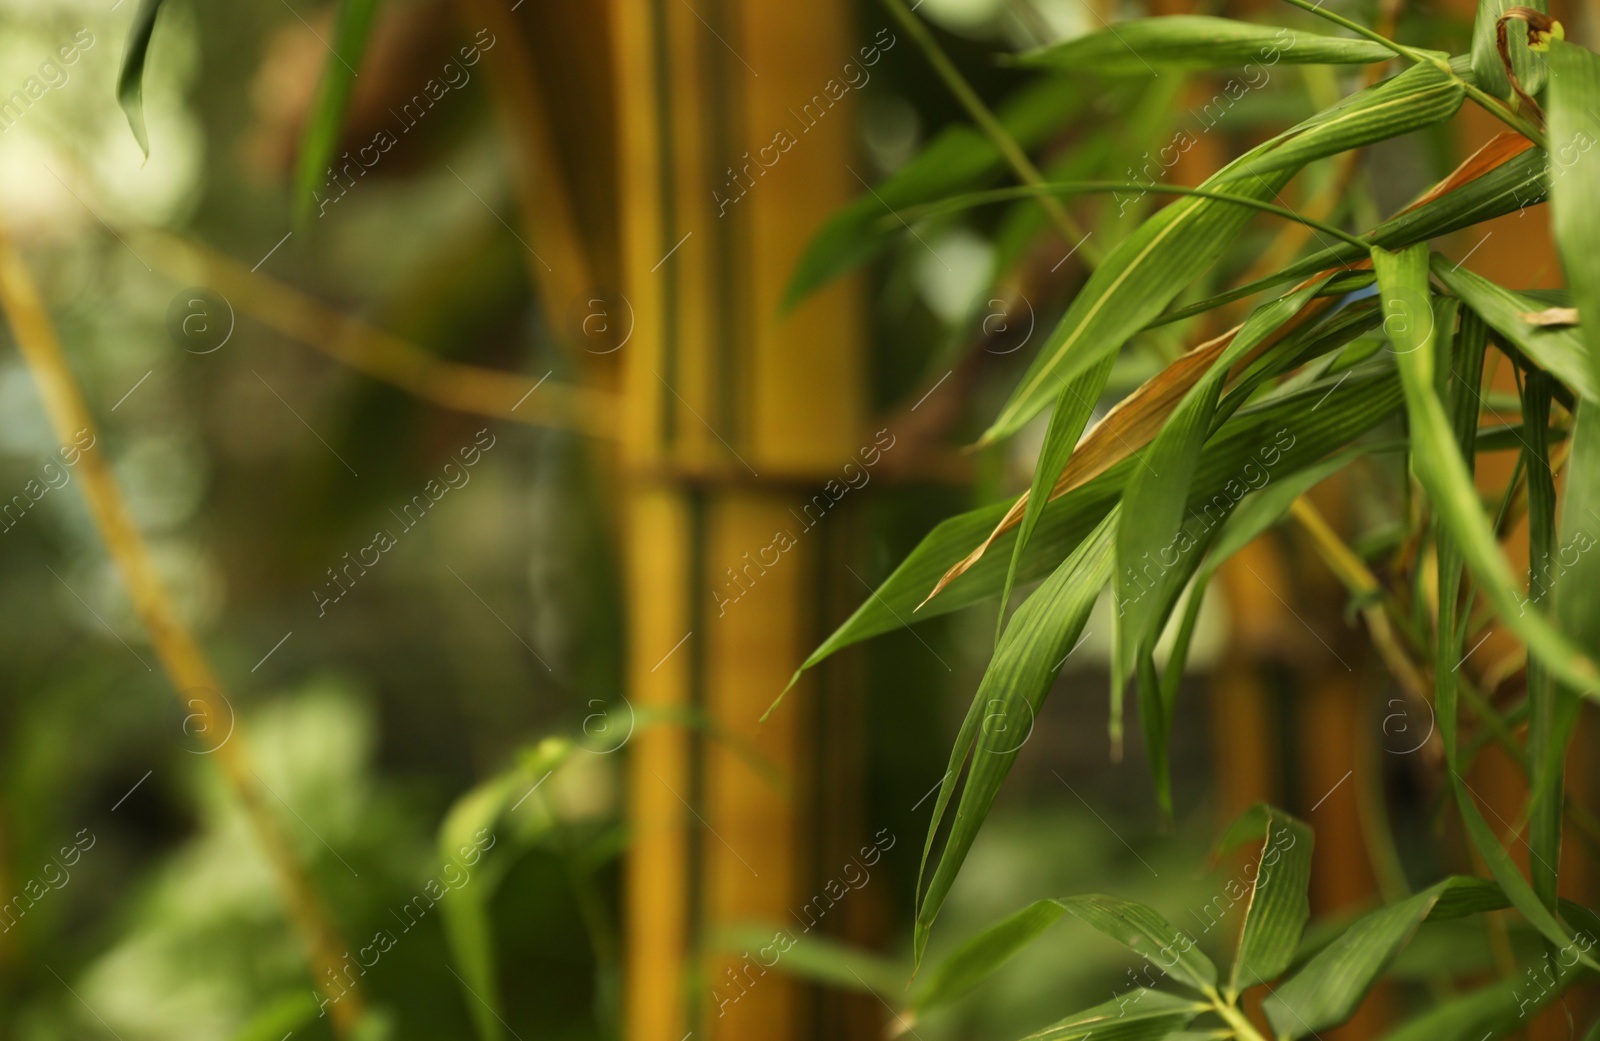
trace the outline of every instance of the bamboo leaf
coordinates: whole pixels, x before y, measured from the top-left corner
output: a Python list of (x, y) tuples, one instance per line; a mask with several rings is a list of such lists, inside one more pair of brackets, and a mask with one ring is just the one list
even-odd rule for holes
[[(1483, 880), (1451, 877), (1403, 901), (1364, 915), (1263, 1000), (1262, 1007), (1277, 1036), (1293, 1039), (1334, 1026), (1348, 1018), (1387, 964), (1419, 927), (1442, 904), (1438, 917), (1449, 918), (1473, 911), (1490, 909)], [(1445, 904), (1443, 899), (1457, 890), (1467, 893), (1467, 899)]]
[(964, 943), (934, 968), (912, 1002), (912, 1006), (919, 1015), (949, 1003), (968, 992), (1045, 932), (1066, 913), (1066, 907), (1057, 899), (1038, 900), (1016, 912)]
[[(1048, 404), (1061, 380), (1071, 380), (1108, 354), (1116, 352), (1133, 333), (1148, 324), (1185, 286), (1217, 260), (1250, 217), (1250, 209), (1232, 202), (1192, 196), (1166, 206), (1107, 255), (1077, 296), (980, 442), (988, 444), (1013, 434)], [(1441, 89), (1438, 79), (1408, 73), (1360, 93), (1302, 125), (1282, 146), (1288, 159), (1263, 173), (1255, 164), (1271, 163), (1282, 138), (1252, 149), (1207, 180), (1200, 188), (1263, 201), (1273, 198), (1300, 165), (1347, 148), (1427, 124), (1410, 122), (1408, 113), (1414, 109), (1437, 121), (1449, 113), (1434, 105)]]
[[(712, 933), (708, 946), (712, 952), (737, 955), (741, 952), (754, 963), (763, 962), (767, 951), (780, 951), (781, 956), (774, 966), (776, 971), (802, 979), (812, 980), (837, 989), (891, 996), (901, 991), (908, 973), (905, 966), (864, 949), (818, 934), (809, 934), (796, 938), (781, 923), (749, 922), (721, 928)], [(791, 941), (786, 945), (781, 942), (784, 937)]]
[(144, 155), (148, 158), (149, 146), (144, 117), (142, 96), (143, 78), (154, 28), (163, 0), (140, 0), (129, 33), (118, 76), (117, 95), (132, 132)]
[[(1366, 235), (1376, 246), (1397, 249), (1545, 202), (1548, 186), (1546, 155), (1520, 134), (1504, 133), (1493, 138), (1420, 199)], [(1282, 284), (1348, 265), (1367, 266), (1371, 261), (1363, 251), (1339, 241), (1271, 275), (1161, 316), (1153, 325), (1177, 321)]]
[(1117, 534), (1117, 562), (1114, 584), (1119, 614), (1114, 685), (1120, 690), (1120, 678), (1128, 676), (1138, 655), (1151, 651), (1159, 635), (1162, 598), (1148, 595), (1152, 590), (1151, 569), (1159, 580), (1194, 543), (1184, 537), (1183, 519), (1198, 458), (1210, 431), (1224, 379), (1232, 367), (1257, 347), (1288, 331), (1289, 323), (1305, 308), (1321, 283), (1317, 281), (1256, 309), (1202, 377), (1192, 386), (1157, 435), (1130, 478), (1123, 496), (1124, 510)]
[[(1551, 225), (1578, 313), (1593, 318), (1600, 316), (1600, 249), (1596, 249), (1595, 229), (1600, 227), (1600, 157), (1584, 158), (1600, 138), (1600, 56), (1581, 46), (1559, 42), (1551, 44), (1549, 96), (1549, 162), (1551, 193)], [(1600, 386), (1600, 323), (1591, 320), (1581, 330), (1584, 352), (1593, 385)], [(1493, 0), (1485, 0), (1485, 6), (1493, 6)]]
[[(955, 818), (931, 880), (919, 907), (914, 938), (915, 959), (921, 961), (931, 926), (1021, 746), (1027, 740), (1036, 713), (1084, 625), (1096, 599), (1110, 577), (1112, 537), (1116, 515), (1114, 508), (1021, 606), (1007, 626), (974, 699), (962, 732), (973, 747), (972, 759)], [(936, 808), (929, 832), (929, 846), (940, 822), (941, 808)], [(983, 726), (973, 728), (974, 711), (983, 713)], [(960, 739), (955, 753), (966, 757)], [(960, 765), (953, 754), (951, 774)]]
[(1451, 118), (1466, 98), (1462, 83), (1432, 65), (1416, 65), (1395, 77), (1351, 97), (1346, 104), (1325, 111), (1282, 135), (1282, 142), (1242, 164), (1233, 177), (1255, 175), (1283, 169), (1296, 169), (1319, 157), (1345, 152), (1376, 141), (1394, 138)]
[(1196, 946), (1194, 939), (1175, 927), (1158, 912), (1143, 904), (1107, 895), (1092, 894), (1068, 898), (1061, 901), (1066, 910), (1082, 921), (1122, 944), (1180, 984), (1201, 993), (1213, 990), (1217, 979), (1215, 966)]
[(1530, 652), (1543, 655), (1555, 675), (1582, 689), (1593, 685), (1595, 666), (1551, 625), (1541, 610), (1523, 610), (1523, 599), (1482, 511), (1434, 387), (1434, 329), (1431, 309), (1426, 246), (1417, 245), (1397, 254), (1374, 248), (1373, 257), (1383, 297), (1387, 331), (1393, 343), (1412, 427), (1414, 468), (1442, 522), (1458, 542), (1469, 565), (1504, 621), (1528, 644)]
[(304, 223), (316, 202), (316, 189), (325, 183), (325, 170), (332, 161), (343, 127), (359, 66), (363, 60), (379, 0), (338, 0), (329, 55), (323, 64), (316, 92), (301, 139), (294, 177), (294, 208), (297, 220)]
[(1507, 1036), (1525, 1028), (1532, 1018), (1568, 989), (1583, 974), (1575, 969), (1558, 967), (1554, 974), (1555, 986), (1540, 987), (1521, 977), (1494, 983), (1468, 994), (1451, 999), (1413, 1018), (1404, 1025), (1384, 1036), (1382, 1041), (1484, 1041)]
[[(962, 124), (942, 130), (929, 144), (898, 171), (838, 211), (812, 237), (791, 275), (782, 306), (785, 312), (834, 279), (875, 257), (891, 239), (877, 228), (882, 216), (982, 184), (1003, 170), (1004, 161), (993, 143), (979, 131)], [(1024, 88), (997, 109), (996, 117), (1022, 148), (1031, 148), (1082, 111), (1092, 97), (1075, 82), (1057, 77)]]
[[(1503, 99), (1512, 100), (1513, 94), (1497, 44), (1497, 22), (1513, 7), (1522, 6), (1548, 13), (1547, 0), (1531, 0), (1524, 4), (1517, 0), (1480, 0), (1473, 30), (1471, 56), (1471, 70), (1473, 78), (1481, 89)], [(1507, 48), (1511, 58), (1513, 70), (1527, 94), (1536, 94), (1545, 83), (1545, 67), (1541, 55), (1531, 52), (1527, 45), (1525, 25), (1520, 21), (1512, 20), (1506, 26)], [(1557, 72), (1553, 78), (1559, 79), (1561, 73)]]
[(1258, 839), (1262, 842), (1226, 997), (1230, 999), (1246, 988), (1272, 980), (1283, 973), (1292, 962), (1310, 914), (1308, 895), (1314, 837), (1311, 828), (1291, 815), (1262, 803), (1241, 817), (1223, 838), (1221, 846), (1225, 851)]
[(1038, 1032), (1029, 1035), (1021, 1041), (1087, 1041), (1092, 1037), (1101, 1041), (1156, 1041), (1172, 1037), (1209, 1006), (1152, 989), (1137, 988), (1112, 1000), (1062, 1020)]
[(1539, 310), (1540, 306), (1535, 298), (1508, 290), (1463, 268), (1451, 266), (1440, 257), (1432, 264), (1435, 276), (1488, 324), (1539, 366), (1557, 377), (1580, 397), (1589, 401), (1600, 401), (1600, 384), (1588, 362), (1588, 351), (1580, 327), (1541, 326), (1529, 322), (1520, 315)]
[(1278, 64), (1364, 64), (1384, 61), (1394, 56), (1393, 50), (1373, 41), (1335, 37), (1299, 30), (1199, 15), (1176, 15), (1119, 21), (1117, 25), (1027, 53), (1019, 61), (1028, 66), (1107, 75), (1150, 76), (1154, 66), (1178, 69), (1254, 67), (1261, 72)]
[[(1370, 376), (1355, 375), (1311, 386), (1298, 393), (1240, 411), (1219, 430), (1203, 451), (1190, 506), (1200, 506), (1221, 494), (1249, 455), (1284, 432), (1289, 441), (1277, 470), (1286, 476), (1347, 445), (1392, 413), (1400, 403), (1400, 386), (1393, 372)], [(995, 529), (1010, 507), (999, 502), (939, 523), (847, 620), (801, 664), (796, 676), (843, 648), (917, 620), (937, 616), (996, 595), (1003, 585), (1013, 532), (998, 536), (994, 549), (918, 612), (916, 607), (940, 578)], [(1130, 458), (1046, 508), (1017, 574), (1020, 581), (1042, 576), (1074, 548), (1114, 504), (1137, 462)]]
[(1114, 357), (1108, 356), (1101, 363), (1062, 387), (1047, 429), (1015, 540), (1001, 595), (999, 621), (1003, 624), (1006, 607), (1024, 551), (1049, 499), (1049, 494), (1073, 453), (1111, 372)]
[[(1530, 780), (1529, 823), (1530, 875), (1534, 891), (1547, 908), (1555, 908), (1563, 819), (1565, 751), (1577, 718), (1577, 698), (1556, 687), (1539, 656), (1529, 656), (1527, 664), (1527, 695), (1530, 708), (1527, 751)], [(1525, 439), (1523, 457), (1528, 514), (1530, 602), (1547, 604), (1555, 564), (1556, 494), (1549, 454), (1548, 424), (1553, 380), (1547, 373), (1532, 369), (1523, 379), (1522, 412)]]

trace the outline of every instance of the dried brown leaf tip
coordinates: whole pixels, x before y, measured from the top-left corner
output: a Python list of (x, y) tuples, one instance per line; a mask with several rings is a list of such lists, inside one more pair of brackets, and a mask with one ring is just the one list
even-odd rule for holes
[(1516, 6), (1508, 9), (1501, 22), (1512, 19), (1520, 19), (1525, 23), (1527, 30), (1527, 42), (1530, 48), (1537, 51), (1546, 51), (1552, 41), (1564, 40), (1564, 28), (1561, 23), (1546, 13), (1530, 7)]
[(1576, 309), (1568, 307), (1553, 307), (1535, 312), (1518, 313), (1517, 317), (1532, 325), (1544, 327), (1569, 326), (1577, 325), (1579, 320)]

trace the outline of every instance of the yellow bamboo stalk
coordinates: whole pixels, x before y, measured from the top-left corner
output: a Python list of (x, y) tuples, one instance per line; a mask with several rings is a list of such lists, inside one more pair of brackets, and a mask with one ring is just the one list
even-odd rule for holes
[[(91, 515), (175, 691), (201, 701), (209, 727), (232, 716), (231, 705), (202, 650), (180, 618), (101, 453), (90, 450), (81, 456), (77, 469)], [(224, 780), (241, 802), (250, 825), (272, 865), (292, 920), (300, 933), (316, 985), (330, 1000), (335, 1028), (341, 1037), (350, 1037), (363, 1012), (359, 993), (336, 982), (346, 948), (312, 883), (280, 829), (236, 727), (231, 738), (213, 751)], [(20, 352), (37, 384), (57, 439), (67, 444), (96, 429), (40, 295), (6, 230), (0, 225), (0, 303)]]
[(137, 236), (140, 255), (159, 270), (180, 281), (201, 281), (227, 299), (229, 304), (277, 332), (305, 344), (352, 369), (444, 408), (533, 425), (576, 430), (598, 438), (614, 438), (614, 404), (611, 395), (546, 379), (541, 381), (521, 374), (443, 360), (416, 345), (345, 314), (269, 276), (252, 272), (237, 260), (200, 244), (163, 231), (144, 231)]

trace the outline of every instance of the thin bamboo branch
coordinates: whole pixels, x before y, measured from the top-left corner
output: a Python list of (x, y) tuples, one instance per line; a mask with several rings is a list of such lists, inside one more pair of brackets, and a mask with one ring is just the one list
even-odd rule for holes
[[(87, 504), (108, 553), (117, 566), (137, 614), (147, 631), (171, 684), (182, 697), (200, 700), (207, 720), (218, 724), (234, 715), (221, 682), (175, 608), (101, 452), (90, 450), (82, 455), (77, 466)], [(340, 1037), (350, 1037), (363, 1016), (360, 994), (337, 983), (347, 950), (323, 902), (278, 825), (264, 788), (251, 766), (237, 722), (231, 737), (212, 752), (224, 780), (242, 804), (247, 820), (272, 865), (290, 917), (301, 936), (315, 983), (331, 1002), (334, 1023)], [(0, 305), (12, 329), (17, 347), (37, 384), (56, 437), (65, 444), (77, 441), (85, 432), (93, 436), (94, 424), (37, 289), (7, 232), (0, 227)]]
[(504, 371), (443, 360), (416, 345), (345, 314), (269, 276), (253, 272), (234, 259), (200, 244), (163, 231), (146, 231), (137, 235), (141, 255), (162, 272), (181, 281), (203, 282), (249, 316), (277, 332), (312, 347), (352, 369), (445, 408), (533, 425), (575, 430), (597, 438), (615, 438), (614, 402), (610, 394)]
[[(935, 71), (1024, 184), (1040, 190), (1046, 183), (1045, 178), (954, 65), (928, 29), (901, 0), (884, 0), (885, 4), (922, 50)], [(1039, 203), (1066, 239), (1077, 244), (1088, 267), (1093, 268), (1104, 258), (1098, 243), (1091, 242), (1083, 230), (1056, 198), (1040, 194)]]

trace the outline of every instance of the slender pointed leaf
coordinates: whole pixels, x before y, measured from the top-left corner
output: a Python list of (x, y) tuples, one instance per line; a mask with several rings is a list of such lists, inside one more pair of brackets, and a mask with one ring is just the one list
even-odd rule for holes
[(154, 28), (163, 0), (140, 0), (130, 29), (119, 72), (117, 86), (118, 101), (126, 116), (131, 131), (145, 156), (150, 154), (143, 109), (143, 78)]
[[(1163, 208), (1108, 255), (1081, 290), (981, 441), (989, 444), (1015, 433), (1050, 402), (1061, 380), (1071, 380), (1109, 353), (1117, 352), (1132, 334), (1150, 322), (1183, 288), (1218, 259), (1252, 215), (1250, 208), (1221, 200), (1188, 196)], [(1347, 148), (1428, 125), (1410, 122), (1409, 114), (1417, 110), (1436, 122), (1455, 110), (1433, 106), (1442, 87), (1436, 79), (1409, 73), (1361, 92), (1285, 135), (1252, 149), (1205, 181), (1202, 188), (1264, 201), (1272, 200), (1300, 165)], [(1280, 166), (1269, 156), (1286, 157)], [(1256, 164), (1273, 165), (1263, 172)]]
[[(1493, 901), (1482, 879), (1449, 878), (1407, 899), (1364, 915), (1263, 1000), (1262, 1007), (1277, 1036), (1294, 1039), (1337, 1025), (1349, 1017), (1393, 956), (1402, 948), (1422, 922), (1432, 917), (1448, 918), (1505, 905), (1495, 892)], [(1467, 895), (1466, 899), (1447, 904), (1444, 900), (1457, 890)]]
[(1332, 37), (1305, 31), (1201, 15), (1175, 15), (1119, 21), (1116, 25), (1025, 54), (1020, 61), (1029, 66), (1108, 75), (1150, 76), (1156, 67), (1183, 69), (1254, 67), (1260, 72), (1282, 62), (1292, 64), (1363, 64), (1385, 61), (1394, 56), (1393, 50), (1371, 40)]
[(325, 170), (332, 161), (344, 123), (358, 70), (363, 60), (379, 0), (338, 0), (334, 21), (334, 31), (302, 137), (294, 177), (294, 208), (299, 221), (307, 219), (316, 201), (316, 189), (327, 182)]
[[(1392, 414), (1400, 402), (1400, 386), (1393, 372), (1367, 376), (1351, 374), (1239, 412), (1211, 439), (1202, 455), (1190, 507), (1201, 509), (1223, 494), (1249, 454), (1283, 436), (1286, 444), (1275, 471), (1286, 476), (1351, 443)], [(1013, 531), (1002, 536), (995, 548), (919, 611), (917, 607), (942, 576), (992, 532), (1009, 507), (1002, 502), (947, 519), (936, 526), (868, 598), (800, 665), (796, 675), (856, 642), (993, 597), (1003, 585)], [(1130, 458), (1083, 487), (1049, 504), (1019, 568), (1019, 581), (1046, 575), (1113, 506), (1137, 461)]]
[[(930, 929), (1006, 775), (1031, 730), (1034, 717), (1110, 575), (1112, 535), (1117, 514), (1114, 508), (1022, 605), (1008, 624), (974, 699), (986, 721), (972, 737), (972, 760), (955, 817), (927, 891), (919, 907), (914, 938), (915, 959), (920, 962)], [(963, 728), (970, 732), (972, 712)], [(939, 821), (930, 824), (930, 837)]]
[(1377, 248), (1372, 252), (1383, 295), (1387, 331), (1393, 343), (1412, 426), (1414, 463), (1417, 475), (1441, 519), (1461, 546), (1466, 560), (1504, 621), (1528, 644), (1530, 652), (1543, 655), (1556, 675), (1582, 689), (1593, 685), (1596, 667), (1536, 609), (1523, 610), (1523, 598), (1499, 548), (1459, 454), (1434, 385), (1434, 338), (1426, 246), (1417, 245), (1397, 254)]
[(1145, 905), (1113, 896), (1091, 894), (1068, 898), (1061, 901), (1066, 910), (1084, 922), (1127, 947), (1163, 972), (1175, 982), (1202, 994), (1213, 989), (1217, 979), (1215, 966), (1196, 945), (1194, 939), (1175, 927), (1157, 911)]
[(1588, 369), (1600, 387), (1600, 249), (1596, 249), (1595, 229), (1600, 227), (1600, 155), (1588, 155), (1600, 138), (1600, 56), (1584, 47), (1560, 42), (1552, 44), (1549, 59), (1552, 74), (1549, 86), (1549, 160), (1551, 191), (1551, 225), (1579, 314), (1590, 319), (1581, 329)]
[(1062, 1020), (1038, 1032), (1029, 1035), (1021, 1041), (1088, 1041), (1091, 1037), (1099, 1041), (1156, 1041), (1172, 1037), (1209, 1006), (1194, 1001), (1151, 989), (1137, 988), (1107, 1002)]

